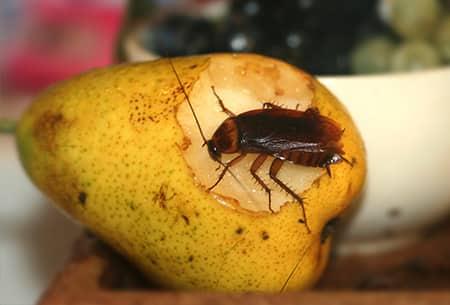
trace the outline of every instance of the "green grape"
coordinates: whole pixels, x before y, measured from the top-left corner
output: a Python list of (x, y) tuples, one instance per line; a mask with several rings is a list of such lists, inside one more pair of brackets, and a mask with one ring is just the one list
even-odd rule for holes
[(436, 49), (426, 41), (409, 41), (411, 42), (406, 42), (401, 45), (394, 51), (391, 62), (391, 71), (412, 71), (425, 69), (434, 67), (439, 66), (440, 62), (440, 58), (438, 53)]
[(353, 51), (351, 55), (351, 67), (353, 72), (359, 74), (381, 73), (389, 71), (391, 55), (394, 49), (394, 43), (389, 38), (382, 36), (376, 36), (378, 37), (371, 38), (360, 43)]
[(437, 31), (436, 38), (436, 44), (442, 58), (445, 63), (450, 64), (450, 15), (448, 15), (441, 23)]
[(441, 2), (438, 0), (384, 0), (382, 3), (382, 10), (385, 14), (385, 19), (397, 33), (406, 38), (412, 39), (425, 38), (431, 34), (439, 21), (442, 9)]

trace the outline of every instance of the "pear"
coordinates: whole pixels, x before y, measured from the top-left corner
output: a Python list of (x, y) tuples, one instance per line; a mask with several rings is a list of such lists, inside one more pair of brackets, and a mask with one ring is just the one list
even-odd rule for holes
[[(17, 143), (23, 165), (32, 181), (62, 210), (92, 231), (135, 264), (153, 282), (167, 288), (241, 292), (245, 291), (276, 292), (306, 289), (318, 280), (328, 260), (331, 238), (327, 238), (328, 224), (344, 213), (362, 188), (366, 169), (365, 153), (362, 140), (348, 112), (330, 92), (310, 75), (281, 61), (253, 54), (215, 54), (120, 65), (93, 70), (53, 86), (38, 96), (23, 116), (17, 128)], [(301, 205), (272, 181), (268, 174), (271, 156), (257, 172), (273, 193), (270, 210), (267, 194), (250, 174), (250, 166), (257, 155), (250, 154), (233, 166), (215, 188), (209, 189), (217, 180), (222, 169), (209, 155), (192, 112), (196, 113), (200, 127), (208, 140), (227, 116), (218, 104), (218, 97), (235, 114), (262, 107), (265, 102), (302, 111), (315, 106), (322, 115), (336, 121), (344, 131), (341, 140), (346, 159), (351, 161), (331, 165), (331, 177), (324, 168), (298, 165), (285, 161), (278, 177), (302, 197), (309, 230), (306, 226)], [(223, 154), (223, 162), (231, 160), (236, 154)], [(186, 94), (192, 105), (192, 111), (188, 105)]]

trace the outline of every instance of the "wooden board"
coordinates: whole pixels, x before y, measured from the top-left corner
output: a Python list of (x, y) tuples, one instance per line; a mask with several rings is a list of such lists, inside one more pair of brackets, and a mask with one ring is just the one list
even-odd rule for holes
[(335, 258), (329, 266), (322, 279), (314, 290), (303, 292), (279, 294), (228, 294), (197, 292), (177, 292), (160, 289), (144, 280), (140, 273), (125, 260), (93, 236), (87, 233), (75, 244), (73, 256), (40, 300), (39, 305), (124, 305), (169, 304), (180, 305), (203, 304), (225, 305), (232, 304), (308, 304), (312, 305), (329, 304), (391, 304), (396, 305), (405, 304), (450, 304), (450, 220), (428, 232), (421, 242), (394, 252), (371, 256), (356, 256), (341, 258)]

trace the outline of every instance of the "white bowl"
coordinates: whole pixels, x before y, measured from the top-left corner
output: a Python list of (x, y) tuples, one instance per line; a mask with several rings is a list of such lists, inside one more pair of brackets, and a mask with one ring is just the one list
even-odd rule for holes
[(368, 168), (367, 183), (358, 208), (345, 231), (341, 250), (345, 252), (386, 250), (419, 238), (424, 229), (448, 216), (450, 211), (450, 67), (424, 71), (400, 74), (386, 74), (375, 76), (350, 76), (320, 77), (319, 80), (329, 88), (347, 107), (360, 130), (365, 141), (368, 158)]
[[(450, 207), (450, 67), (400, 74), (387, 74), (372, 76), (343, 76), (319, 77), (320, 81), (328, 87), (348, 109), (360, 130), (365, 141), (368, 157), (368, 173), (366, 187), (353, 214), (344, 230), (338, 250), (345, 254), (359, 252), (365, 253), (387, 251), (418, 239), (427, 227), (449, 215)], [(124, 49), (129, 61), (151, 60), (159, 57), (140, 46), (137, 31), (125, 40)]]

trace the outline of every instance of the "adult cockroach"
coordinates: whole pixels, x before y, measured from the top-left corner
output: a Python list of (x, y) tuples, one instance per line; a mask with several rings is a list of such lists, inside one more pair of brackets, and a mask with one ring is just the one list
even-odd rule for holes
[[(170, 58), (170, 64), (190, 108), (203, 140), (212, 159), (222, 165), (223, 169), (217, 181), (207, 190), (211, 190), (218, 185), (230, 167), (236, 164), (249, 153), (258, 154), (250, 168), (251, 174), (268, 195), (269, 201), (269, 209), (273, 212), (271, 205), (271, 190), (256, 173), (269, 156), (273, 157), (269, 172), (269, 177), (301, 205), (304, 223), (309, 233), (310, 231), (306, 216), (304, 204), (302, 198), (278, 178), (277, 175), (285, 161), (304, 166), (325, 168), (331, 178), (330, 165), (339, 163), (343, 161), (352, 165), (348, 160), (343, 157), (344, 153), (340, 140), (344, 131), (340, 127), (337, 122), (320, 114), (317, 108), (310, 108), (305, 111), (286, 109), (271, 103), (264, 103), (262, 109), (252, 110), (236, 115), (226, 107), (213, 86), (211, 88), (223, 112), (227, 114), (228, 118), (224, 120), (214, 133), (210, 140), (206, 139), (188, 95)], [(222, 162), (221, 155), (238, 153), (239, 155), (226, 163)]]

